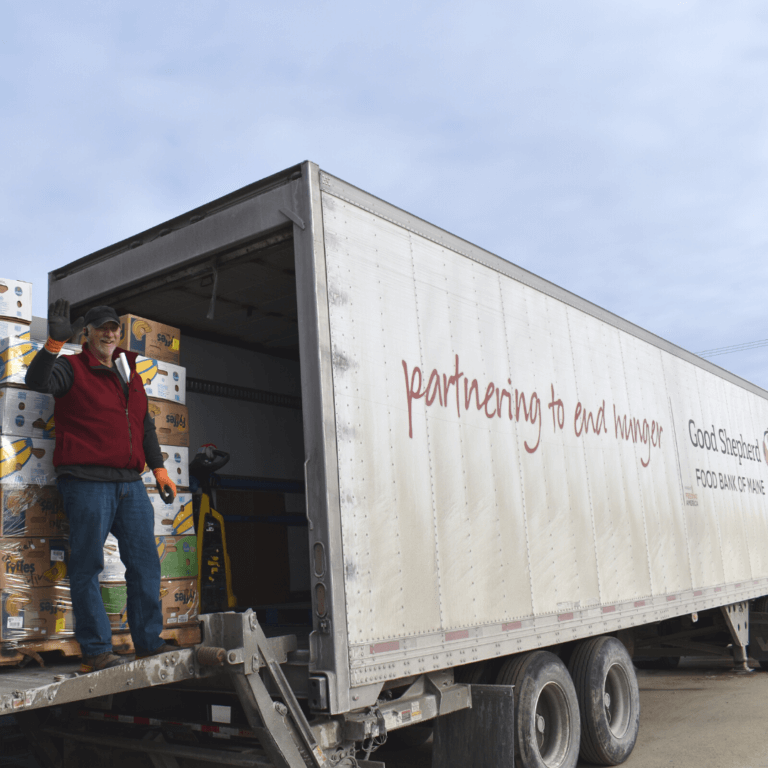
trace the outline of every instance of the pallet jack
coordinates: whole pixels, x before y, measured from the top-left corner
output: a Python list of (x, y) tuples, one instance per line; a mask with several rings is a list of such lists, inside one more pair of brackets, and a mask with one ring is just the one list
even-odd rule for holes
[(222, 515), (216, 511), (211, 478), (213, 474), (227, 464), (231, 454), (217, 449), (214, 445), (204, 445), (199, 450), (189, 467), (191, 475), (198, 481), (201, 493), (194, 495), (193, 508), (197, 524), (197, 547), (199, 567), (198, 576), (198, 593), (200, 601), (200, 613), (212, 613), (235, 608), (236, 599), (233, 593), (230, 564), (226, 542), (225, 524)]

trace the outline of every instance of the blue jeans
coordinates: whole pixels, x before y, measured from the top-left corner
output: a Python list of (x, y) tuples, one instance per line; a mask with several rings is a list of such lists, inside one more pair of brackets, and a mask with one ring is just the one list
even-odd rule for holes
[(75, 621), (75, 635), (84, 656), (94, 656), (112, 650), (112, 629), (102, 601), (98, 576), (103, 568), (103, 547), (110, 530), (118, 540), (121, 560), (126, 567), (127, 599), (127, 617), (136, 652), (152, 652), (161, 646), (162, 615), (160, 600), (160, 563), (155, 542), (153, 509), (144, 485), (140, 480), (125, 483), (89, 481), (63, 475), (56, 480), (63, 499), (64, 509), (70, 524), (70, 542), (69, 577)]

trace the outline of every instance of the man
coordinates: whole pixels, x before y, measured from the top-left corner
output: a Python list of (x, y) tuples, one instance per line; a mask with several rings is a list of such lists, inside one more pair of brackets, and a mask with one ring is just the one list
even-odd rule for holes
[[(124, 352), (130, 367), (129, 382), (123, 380), (116, 365), (121, 330), (117, 313), (110, 306), (97, 306), (70, 324), (69, 302), (60, 299), (49, 307), (49, 339), (30, 364), (25, 378), (29, 389), (54, 395), (55, 447), (53, 460), (58, 486), (70, 524), (70, 549), (69, 578), (75, 621), (75, 635), (81, 647), (83, 673), (124, 664), (125, 660), (113, 653), (111, 628), (101, 597), (98, 578), (103, 566), (103, 546), (110, 531), (116, 536), (126, 569), (127, 597), (127, 617), (138, 658), (173, 649), (161, 641), (160, 564), (155, 544), (153, 510), (140, 475), (146, 462), (156, 477), (158, 489), (171, 501), (177, 489), (166, 472), (142, 381), (135, 369), (136, 352)], [(78, 355), (57, 357), (65, 341), (78, 335), (84, 325), (85, 340)]]

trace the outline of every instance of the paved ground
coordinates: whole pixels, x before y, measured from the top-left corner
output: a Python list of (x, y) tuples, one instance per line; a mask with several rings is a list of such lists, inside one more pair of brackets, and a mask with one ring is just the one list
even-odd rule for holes
[[(759, 669), (750, 674), (739, 674), (734, 671), (731, 663), (698, 659), (683, 659), (679, 668), (672, 671), (638, 670), (641, 705), (641, 720), (640, 733), (634, 752), (624, 766), (628, 768), (768, 768), (768, 673)], [(428, 745), (418, 750), (378, 752), (376, 758), (385, 762), (387, 768), (431, 768), (431, 751)], [(579, 768), (585, 768), (590, 764), (579, 762)]]

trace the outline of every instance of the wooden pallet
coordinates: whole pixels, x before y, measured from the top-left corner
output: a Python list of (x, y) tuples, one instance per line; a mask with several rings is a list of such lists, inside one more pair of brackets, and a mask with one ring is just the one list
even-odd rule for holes
[[(199, 623), (194, 623), (177, 627), (167, 628), (162, 631), (160, 636), (167, 643), (181, 647), (187, 647), (198, 644), (202, 641), (201, 627)], [(135, 648), (130, 634), (128, 630), (118, 633), (113, 633), (113, 648), (116, 653), (121, 654), (131, 654), (135, 652)]]
[(46, 654), (50, 660), (56, 659), (60, 661), (67, 658), (79, 658), (81, 654), (79, 644), (73, 639), (41, 639), (21, 642), (17, 645), (0, 644), (0, 667), (7, 666), (18, 666), (28, 663), (33, 660), (42, 667), (46, 666), (42, 654)]
[[(35, 661), (40, 667), (45, 667), (46, 657), (50, 663), (67, 659), (78, 659), (81, 655), (80, 646), (75, 639), (42, 639), (25, 641), (16, 645), (0, 644), (0, 667), (19, 666)], [(197, 623), (166, 629), (161, 632), (161, 637), (165, 642), (182, 647), (188, 647), (201, 642), (201, 626)], [(113, 634), (113, 650), (119, 654), (133, 654), (135, 650), (130, 634), (125, 632)]]

